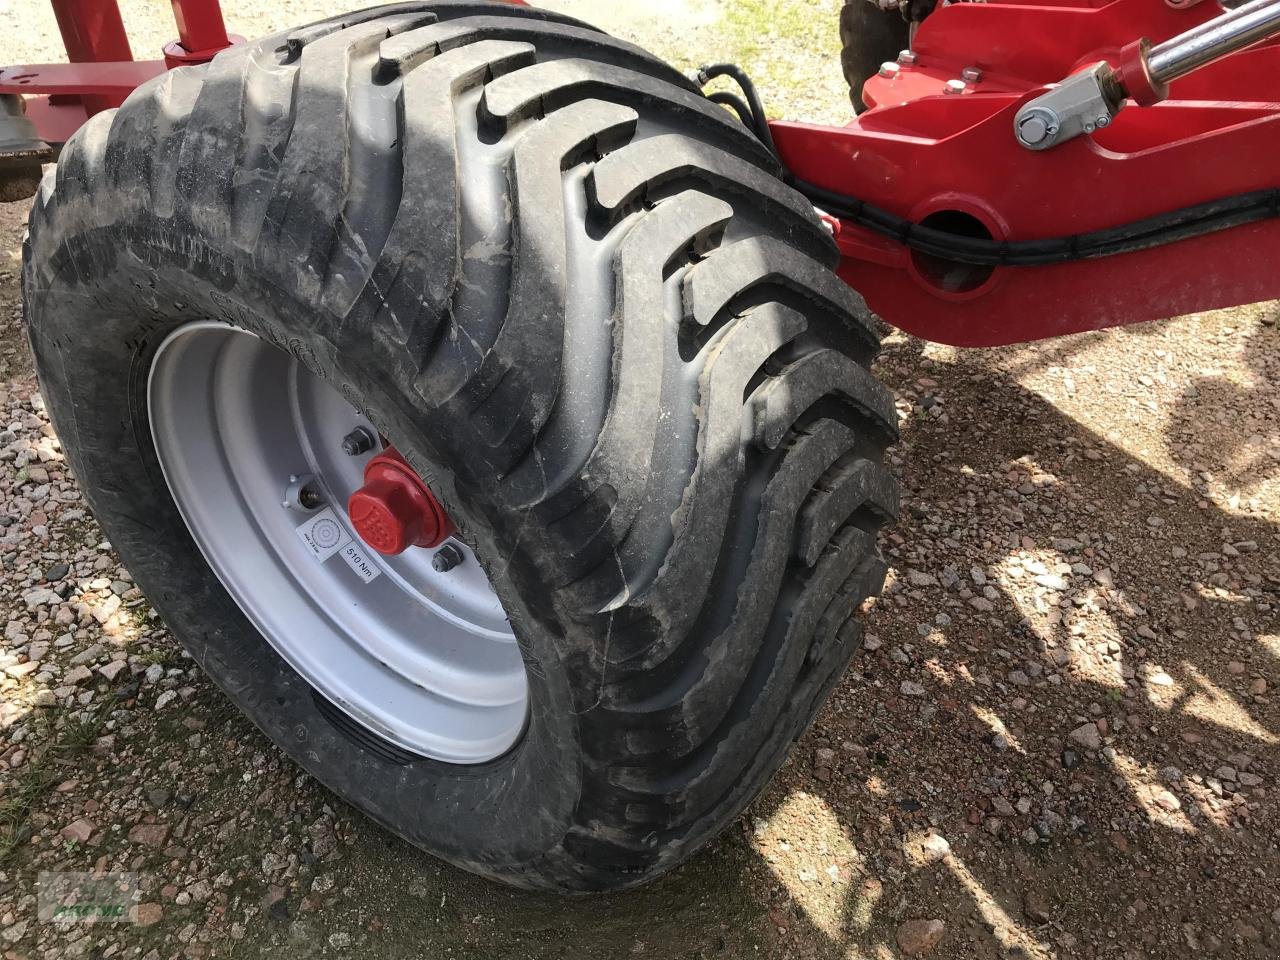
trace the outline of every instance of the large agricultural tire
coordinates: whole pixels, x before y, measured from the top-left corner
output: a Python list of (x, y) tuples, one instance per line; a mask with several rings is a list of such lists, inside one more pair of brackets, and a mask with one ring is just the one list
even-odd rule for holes
[[(883, 584), (875, 532), (896, 510), (897, 489), (882, 460), (897, 430), (892, 397), (867, 371), (879, 345), (862, 301), (831, 273), (837, 251), (809, 204), (781, 183), (774, 159), (724, 111), (650, 54), (563, 17), (514, 5), (402, 3), (329, 20), (222, 53), (208, 66), (175, 70), (137, 90), (118, 111), (97, 116), (72, 138), (35, 201), (23, 267), (27, 320), (45, 400), (92, 509), (148, 598), (199, 663), (259, 727), (319, 780), (401, 837), (463, 868), (519, 885), (574, 893), (634, 886), (679, 863), (733, 820), (770, 779), (859, 646), (858, 606)], [(148, 420), (161, 347), (187, 331), (249, 331), (256, 350), (332, 387), (401, 451), (446, 508), (501, 600), (527, 674), (527, 715), (516, 741), (490, 760), (457, 763), (409, 752), (319, 696), (250, 619), (206, 558), (165, 473), (157, 422)]]
[(863, 112), (868, 108), (862, 97), (862, 89), (866, 80), (876, 75), (883, 63), (896, 60), (900, 52), (910, 46), (910, 24), (898, 10), (882, 10), (869, 0), (847, 0), (840, 13), (840, 34), (842, 46), (841, 63), (845, 78), (850, 88), (850, 98), (856, 114)]

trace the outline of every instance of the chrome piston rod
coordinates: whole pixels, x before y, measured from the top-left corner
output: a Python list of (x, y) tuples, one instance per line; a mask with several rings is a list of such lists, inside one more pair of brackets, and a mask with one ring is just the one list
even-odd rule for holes
[(1153, 47), (1145, 40), (1136, 41), (1122, 50), (1115, 66), (1104, 62), (1075, 74), (1021, 107), (1015, 119), (1015, 136), (1024, 148), (1040, 151), (1108, 126), (1129, 98), (1144, 106), (1166, 99), (1170, 82), (1280, 33), (1280, 0), (1254, 0)]
[(1280, 32), (1280, 0), (1253, 0), (1253, 1), (1154, 47), (1147, 54), (1147, 64), (1152, 78), (1158, 85), (1166, 84), (1228, 55), (1243, 49)]

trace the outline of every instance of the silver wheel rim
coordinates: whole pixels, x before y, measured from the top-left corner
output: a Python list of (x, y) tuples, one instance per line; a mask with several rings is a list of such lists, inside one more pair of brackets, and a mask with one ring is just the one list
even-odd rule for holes
[[(167, 484), (196, 543), (225, 588), (274, 649), (323, 696), (374, 733), (416, 754), (452, 763), (481, 763), (501, 755), (520, 738), (527, 711), (528, 687), (523, 662), (500, 601), (470, 548), (455, 539), (447, 544), (461, 553), (462, 563), (444, 573), (432, 568), (433, 551), (414, 547), (395, 557), (382, 556), (363, 544), (347, 517), (345, 503), (363, 483), (363, 467), (375, 451), (352, 457), (342, 451), (342, 438), (359, 425), (378, 435), (373, 425), (338, 393), (282, 351), (247, 331), (219, 323), (198, 321), (179, 328), (160, 345), (148, 378), (148, 408), (153, 439)], [(285, 505), (292, 478), (309, 476), (324, 505), (310, 511)]]

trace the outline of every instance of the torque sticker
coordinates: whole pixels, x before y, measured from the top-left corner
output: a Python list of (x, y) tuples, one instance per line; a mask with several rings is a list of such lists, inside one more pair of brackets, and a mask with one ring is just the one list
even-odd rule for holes
[(319, 561), (324, 563), (337, 553), (361, 580), (368, 583), (380, 576), (381, 571), (364, 547), (351, 537), (338, 519), (332, 508), (326, 507), (295, 528), (297, 535)]
[(359, 577), (367, 584), (380, 575), (381, 571), (371, 560), (366, 552), (354, 540), (348, 539), (346, 545), (342, 547), (340, 553), (343, 559), (353, 571)]
[(321, 562), (326, 561), (352, 541), (338, 520), (332, 508), (326, 507), (297, 527), (295, 532)]

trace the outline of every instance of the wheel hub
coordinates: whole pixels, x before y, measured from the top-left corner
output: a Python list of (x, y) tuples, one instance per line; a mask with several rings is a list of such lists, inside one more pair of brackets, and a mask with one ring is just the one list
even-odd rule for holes
[(363, 541), (383, 555), (392, 556), (402, 553), (410, 546), (433, 549), (442, 545), (456, 530), (443, 508), (420, 478), (394, 447), (389, 446), (367, 462), (364, 473), (364, 485), (349, 498), (347, 507), (353, 526)]
[(148, 381), (148, 411), (156, 452), (174, 501), (201, 552), (230, 595), (265, 640), (326, 700), (368, 730), (410, 753), (445, 762), (471, 764), (493, 760), (519, 740), (528, 714), (528, 686), (524, 662), (499, 599), (471, 547), (449, 536), (455, 530), (446, 512), (396, 450), (382, 447), (378, 428), (338, 392), (286, 353), (248, 332), (214, 321), (196, 321), (176, 329), (157, 349)]

